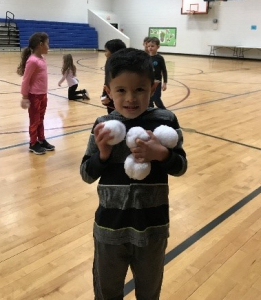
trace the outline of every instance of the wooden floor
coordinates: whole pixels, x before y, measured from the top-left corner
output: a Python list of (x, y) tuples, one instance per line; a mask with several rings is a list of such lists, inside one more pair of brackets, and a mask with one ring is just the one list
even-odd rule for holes
[[(184, 131), (184, 147), (188, 156), (189, 167), (187, 173), (179, 178), (170, 178), (170, 236), (167, 250), (165, 271), (161, 300), (256, 300), (261, 299), (261, 108), (261, 61), (252, 61), (165, 55), (169, 78), (168, 90), (163, 93), (164, 104), (175, 112)], [(50, 52), (47, 57), (49, 80), (49, 99), (45, 122), (47, 139), (56, 146), (56, 151), (39, 156), (28, 152), (28, 113), (20, 108), (20, 87), (21, 79), (15, 72), (21, 53), (0, 53), (1, 72), (0, 77), (0, 300), (93, 300), (92, 281), (92, 270), (93, 250), (92, 230), (94, 213), (97, 206), (96, 183), (88, 185), (80, 179), (79, 168), (94, 119), (107, 112), (98, 99), (102, 91), (105, 58), (103, 53), (73, 51), (73, 56), (77, 67), (80, 87), (89, 90), (91, 101), (73, 102), (66, 99), (67, 87), (59, 88), (57, 84), (61, 76), (62, 55), (66, 52)], [(125, 300), (135, 300), (130, 273), (127, 275)]]

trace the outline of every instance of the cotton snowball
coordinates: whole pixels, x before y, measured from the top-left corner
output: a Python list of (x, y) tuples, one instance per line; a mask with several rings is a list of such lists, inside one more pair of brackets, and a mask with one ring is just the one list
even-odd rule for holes
[(178, 139), (178, 135), (176, 131), (172, 128), (168, 126), (164, 125), (160, 125), (160, 126), (156, 128), (153, 132), (153, 134), (157, 137), (161, 144), (168, 148), (173, 148), (177, 145)]
[(150, 139), (150, 137), (146, 130), (141, 127), (137, 126), (136, 127), (129, 128), (131, 129), (127, 132), (126, 139), (126, 143), (129, 148), (132, 148), (137, 146), (136, 143), (136, 139), (140, 139), (146, 141)]
[(130, 178), (137, 180), (141, 180), (148, 176), (151, 170), (151, 164), (150, 162), (146, 163), (136, 163), (134, 157), (131, 153), (126, 159), (124, 164), (125, 172)]
[(111, 120), (104, 122), (105, 125), (103, 129), (108, 129), (112, 132), (108, 135), (112, 137), (113, 135), (113, 139), (109, 140), (108, 143), (110, 145), (115, 145), (121, 142), (125, 138), (126, 134), (126, 129), (125, 125), (121, 122), (117, 120)]

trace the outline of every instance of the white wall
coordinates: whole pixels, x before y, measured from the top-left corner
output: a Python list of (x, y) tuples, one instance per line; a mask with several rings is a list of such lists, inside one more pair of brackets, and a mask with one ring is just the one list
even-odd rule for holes
[(43, 20), (52, 21), (71, 22), (84, 23), (88, 22), (87, 10), (90, 9), (94, 10), (111, 11), (111, 0), (0, 0), (0, 18), (5, 18), (6, 11), (10, 11), (15, 14), (15, 18), (18, 19)]
[[(148, 27), (177, 27), (177, 43), (176, 47), (161, 47), (161, 52), (192, 54), (197, 54), (208, 55), (210, 51), (209, 44), (223, 44), (240, 45), (261, 46), (261, 0), (229, 0), (225, 2), (216, 2), (212, 3), (213, 7), (207, 15), (181, 15), (181, 4), (182, 0), (0, 0), (0, 17), (4, 19), (6, 10), (12, 11), (17, 19), (32, 19), (56, 21), (78, 22), (81, 23), (88, 22), (87, 9), (92, 10), (105, 19), (110, 16), (109, 22), (118, 23), (120, 29), (123, 29), (124, 34), (130, 37), (131, 46), (142, 49), (142, 42), (144, 37), (148, 35)], [(252, 57), (261, 58), (261, 51), (255, 50), (245, 52), (245, 57)], [(217, 27), (214, 26), (213, 19), (218, 19)], [(256, 25), (258, 30), (251, 30), (251, 25)]]
[[(210, 51), (209, 44), (222, 44), (261, 46), (261, 0), (229, 0), (226, 2), (217, 2), (211, 3), (212, 7), (207, 15), (195, 15), (191, 16), (185, 15), (181, 15), (181, 0), (131, 0), (112, 0), (112, 9), (119, 17), (121, 26), (125, 34), (130, 37), (132, 47), (142, 48), (143, 38), (148, 35), (148, 27), (177, 27), (177, 43), (176, 47), (161, 47), (161, 52), (192, 54), (199, 54), (208, 55)], [(261, 52), (257, 50), (252, 50), (245, 53), (246, 57), (253, 57), (261, 58)], [(213, 23), (213, 19), (218, 19), (218, 24), (216, 28)], [(257, 30), (251, 30), (251, 25), (257, 25)]]

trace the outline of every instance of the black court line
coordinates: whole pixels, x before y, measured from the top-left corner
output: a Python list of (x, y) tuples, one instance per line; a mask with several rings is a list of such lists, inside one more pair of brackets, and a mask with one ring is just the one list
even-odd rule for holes
[(88, 102), (88, 100), (68, 100), (68, 98), (64, 96), (59, 95), (52, 93), (48, 92), (48, 94), (54, 96), (65, 99), (66, 100), (72, 102), (81, 103), (87, 105), (94, 106), (92, 107), (97, 107), (102, 109), (106, 109), (106, 107), (104, 106), (91, 103)]
[(221, 137), (216, 136), (209, 134), (201, 132), (198, 131), (194, 129), (181, 127), (181, 129), (185, 132), (195, 133), (198, 134), (209, 137), (220, 140), (225, 141), (230, 143), (239, 145), (245, 147), (255, 149), (260, 151), (261, 149), (260, 147), (254, 146), (239, 142), (231, 140)]
[(256, 93), (261, 91), (261, 90), (255, 90), (257, 91), (246, 92), (246, 93), (234, 95), (228, 96), (214, 100), (212, 100), (200, 103), (194, 104), (173, 109), (173, 111), (182, 110), (184, 109), (191, 108), (195, 107), (209, 104), (221, 101), (233, 99), (231, 98), (234, 98), (249, 95), (253, 93)]
[(205, 72), (203, 73), (207, 75), (208, 74), (216, 74), (231, 72), (246, 71), (251, 70), (247, 68), (240, 68), (236, 69), (229, 69), (213, 71)]
[[(43, 130), (48, 131), (58, 130), (69, 129), (74, 129), (78, 127), (91, 126), (93, 126), (93, 121), (92, 123), (88, 123), (75, 125), (62, 126), (60, 127), (46, 128)], [(29, 130), (22, 130), (18, 131), (12, 131), (0, 132), (0, 135), (9, 135), (14, 134), (29, 133)], [(194, 130), (188, 129), (188, 131), (192, 131)]]
[[(190, 247), (215, 228), (248, 203), (255, 198), (261, 193), (261, 186), (255, 190), (234, 205), (216, 218), (207, 224), (173, 249), (165, 255), (165, 260), (164, 265), (168, 264), (171, 261)], [(131, 292), (135, 289), (134, 281), (133, 279), (125, 284), (124, 291), (125, 296)]]
[(250, 145), (235, 141), (230, 140), (225, 138), (219, 137), (205, 133), (201, 132), (195, 131), (195, 133), (209, 137), (225, 141), (227, 141), (227, 142), (239, 145), (250, 148), (257, 150), (261, 150), (261, 148), (259, 147), (254, 146)]
[(180, 100), (168, 106), (166, 106), (167, 109), (171, 109), (169, 108), (175, 106), (178, 104), (183, 102), (189, 97), (191, 89), (185, 84), (179, 81), (175, 80), (178, 83), (185, 88), (186, 92), (186, 95)]
[[(77, 133), (78, 133), (91, 130), (91, 128), (87, 128), (89, 129), (83, 129), (67, 133), (64, 133), (59, 135), (48, 137), (48, 139), (53, 139), (59, 137), (70, 135)], [(25, 142), (17, 144), (4, 147), (0, 147), (0, 151), (6, 150), (8, 149), (15, 148), (20, 146), (29, 145), (29, 142)]]
[(198, 88), (196, 88), (194, 87), (189, 89), (199, 91), (204, 91), (212, 93), (214, 93), (218, 94), (232, 96), (230, 95), (238, 96), (240, 95), (232, 93), (222, 92), (217, 91), (208, 89)]
[(14, 83), (4, 80), (0, 79), (0, 82), (8, 83), (9, 84), (17, 86), (21, 86), (21, 84), (18, 84)]

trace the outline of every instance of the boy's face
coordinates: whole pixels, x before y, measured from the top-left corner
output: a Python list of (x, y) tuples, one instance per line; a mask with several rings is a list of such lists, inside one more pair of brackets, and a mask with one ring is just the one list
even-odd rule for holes
[(106, 48), (105, 49), (105, 55), (107, 59), (111, 56), (111, 52)]
[(160, 46), (158, 45), (156, 45), (156, 43), (149, 42), (147, 46), (148, 46), (148, 50), (150, 55), (154, 55), (156, 54), (158, 49), (159, 49)]
[(138, 74), (131, 72), (123, 72), (116, 77), (111, 80), (109, 86), (105, 86), (105, 89), (112, 100), (113, 98), (115, 108), (120, 114), (129, 119), (133, 119), (137, 117), (143, 113), (148, 108), (150, 97), (154, 93), (157, 83), (154, 83), (152, 86), (150, 80), (147, 76)]

